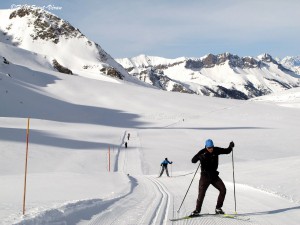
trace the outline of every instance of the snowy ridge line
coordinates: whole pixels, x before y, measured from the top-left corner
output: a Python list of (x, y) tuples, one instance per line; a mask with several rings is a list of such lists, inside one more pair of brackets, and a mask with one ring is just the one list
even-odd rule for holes
[[(167, 224), (168, 220), (168, 214), (170, 206), (170, 195), (166, 188), (160, 182), (154, 178), (147, 178), (150, 180), (154, 183), (161, 194), (162, 195), (161, 200), (157, 208), (155, 216), (152, 221), (151, 224), (155, 225), (156, 224)], [(160, 217), (160, 219), (158, 218)], [(159, 222), (158, 220), (159, 219)]]

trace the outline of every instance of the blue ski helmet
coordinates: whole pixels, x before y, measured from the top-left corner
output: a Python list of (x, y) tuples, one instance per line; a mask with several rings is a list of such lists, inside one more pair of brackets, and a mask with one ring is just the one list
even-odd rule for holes
[(209, 148), (214, 147), (213, 141), (211, 139), (207, 139), (209, 140), (206, 140), (205, 145), (206, 148)]

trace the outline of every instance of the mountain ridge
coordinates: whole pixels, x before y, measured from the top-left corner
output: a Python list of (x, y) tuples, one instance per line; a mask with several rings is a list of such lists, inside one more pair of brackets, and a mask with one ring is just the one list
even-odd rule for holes
[[(45, 10), (28, 7), (23, 7), (13, 10), (0, 10), (1, 17), (0, 28), (0, 41), (4, 43), (42, 55), (51, 65), (52, 70), (71, 75), (75, 74), (95, 78), (102, 76), (110, 76), (117, 80), (123, 80), (139, 85), (157, 88), (162, 90), (226, 98), (243, 99), (248, 99), (300, 86), (299, 75), (289, 67), (283, 65), (268, 54), (263, 54), (257, 57), (246, 56), (242, 57), (227, 52), (216, 55), (208, 54), (200, 58), (184, 57), (173, 59), (143, 55), (130, 58), (114, 59), (96, 43), (90, 40), (76, 28), (68, 22)], [(9, 55), (1, 55), (5, 57), (10, 60)]]
[(43, 9), (25, 6), (15, 9), (0, 10), (0, 14), (2, 19), (0, 23), (0, 41), (6, 44), (11, 45), (40, 54), (48, 57), (51, 62), (53, 70), (70, 74), (88, 74), (92, 77), (104, 75), (116, 78), (120, 80), (125, 80), (142, 85), (142, 83), (130, 76), (124, 68), (120, 65), (98, 44), (90, 40), (77, 28), (73, 27), (70, 23)]
[(169, 91), (174, 91), (219, 97), (242, 99), (248, 99), (299, 86), (300, 84), (298, 75), (278, 62), (270, 55), (265, 53), (257, 57), (241, 57), (227, 52), (218, 55), (208, 54), (199, 58), (194, 58), (182, 57), (174, 59), (168, 59), (160, 57), (141, 55), (135, 57), (116, 59), (131, 75), (136, 77), (143, 81), (153, 85), (161, 89)]

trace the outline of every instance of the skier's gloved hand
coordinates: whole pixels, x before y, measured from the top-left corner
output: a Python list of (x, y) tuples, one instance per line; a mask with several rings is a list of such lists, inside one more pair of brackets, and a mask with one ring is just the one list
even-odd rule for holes
[(233, 141), (231, 141), (229, 145), (229, 148), (233, 148), (235, 145)]

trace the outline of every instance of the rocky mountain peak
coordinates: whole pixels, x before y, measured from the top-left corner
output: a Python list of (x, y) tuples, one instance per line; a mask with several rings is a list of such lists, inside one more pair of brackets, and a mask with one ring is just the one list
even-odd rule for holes
[(260, 58), (263, 62), (273, 62), (273, 63), (278, 61), (274, 60), (272, 56), (266, 53), (265, 53), (261, 55)]
[(261, 64), (257, 60), (251, 57), (240, 57), (227, 52), (225, 53), (219, 54), (217, 55), (209, 54), (205, 56), (200, 59), (188, 59), (186, 62), (186, 68), (193, 69), (211, 68), (215, 66), (224, 65), (227, 61), (229, 65), (229, 66), (233, 68), (238, 67), (243, 69), (250, 68), (255, 68), (259, 66)]
[(64, 38), (76, 38), (74, 37), (80, 38), (84, 36), (79, 30), (75, 28), (69, 23), (46, 11), (42, 9), (30, 7), (26, 6), (27, 7), (22, 7), (17, 9), (11, 13), (9, 19), (13, 21), (14, 19), (23, 18), (27, 18), (27, 24), (29, 27), (33, 27), (33, 33), (31, 33), (31, 37), (35, 40), (40, 39), (53, 42), (58, 44), (60, 36), (64, 36)]

